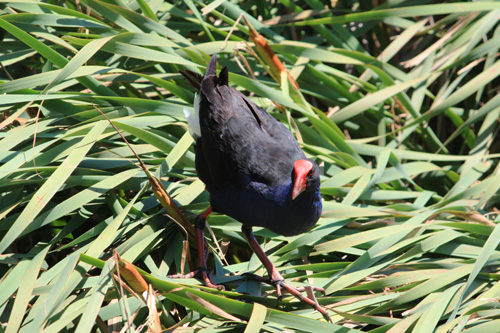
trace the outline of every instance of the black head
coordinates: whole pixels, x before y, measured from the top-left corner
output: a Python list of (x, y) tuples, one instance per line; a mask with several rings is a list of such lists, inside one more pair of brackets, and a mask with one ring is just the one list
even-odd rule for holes
[(309, 159), (302, 159), (294, 162), (293, 171), (293, 181), (292, 200), (294, 200), (303, 192), (316, 191), (320, 186), (319, 168), (317, 164), (313, 161)]

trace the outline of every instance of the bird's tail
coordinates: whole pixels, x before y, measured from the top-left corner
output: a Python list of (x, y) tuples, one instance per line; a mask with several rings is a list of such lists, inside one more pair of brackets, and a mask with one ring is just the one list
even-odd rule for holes
[(223, 85), (228, 85), (228, 71), (226, 66), (223, 67), (220, 72), (218, 78), (216, 73), (217, 65), (217, 54), (215, 53), (212, 57), (208, 65), (203, 79), (207, 79), (211, 77), (213, 77), (213, 79), (214, 83), (218, 86)]
[(214, 53), (207, 67), (204, 78), (214, 75), (212, 76), (216, 76), (217, 62), (217, 53)]

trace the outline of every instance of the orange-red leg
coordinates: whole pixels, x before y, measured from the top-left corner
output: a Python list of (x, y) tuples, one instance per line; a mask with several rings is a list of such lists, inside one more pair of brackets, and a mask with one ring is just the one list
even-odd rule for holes
[(212, 208), (208, 207), (206, 210), (196, 217), (195, 222), (195, 227), (197, 244), (198, 252), (198, 267), (196, 270), (189, 273), (185, 275), (168, 275), (167, 278), (195, 278), (193, 277), (201, 278), (206, 286), (220, 290), (225, 288), (221, 285), (214, 284), (209, 275), (207, 270), (206, 261), (205, 249), (204, 232), (207, 218), (212, 212)]
[[(268, 272), (269, 278), (266, 282), (268, 282), (276, 287), (278, 298), (278, 302), (282, 297), (281, 289), (286, 290), (301, 301), (307, 303), (324, 316), (326, 320), (331, 321), (330, 317), (324, 308), (310, 298), (301, 294), (302, 288), (296, 288), (284, 282), (284, 277), (280, 274), (264, 252), (255, 238), (252, 231), (252, 227), (243, 225), (242, 229), (244, 237), (251, 248), (258, 257)], [(320, 288), (316, 288), (314, 289), (320, 291), (324, 293), (324, 289)]]

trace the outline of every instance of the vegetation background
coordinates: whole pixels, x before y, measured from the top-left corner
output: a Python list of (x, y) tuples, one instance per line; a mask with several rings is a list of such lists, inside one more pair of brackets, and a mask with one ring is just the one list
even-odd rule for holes
[[(493, 332), (500, 328), (500, 258), (499, 195), (500, 35), (500, 1), (341, 1), (235, 0), (199, 1), (123, 0), (37, 1), (0, 1), (0, 111), (0, 332), (42, 332), (138, 331), (153, 330), (215, 332), (225, 331), (392, 332)], [(246, 279), (242, 272), (266, 273), (243, 240), (239, 223), (223, 215), (210, 216), (207, 240), (213, 250), (208, 260), (215, 281), (226, 285), (227, 292), (203, 288), (198, 280), (166, 280), (165, 275), (192, 270), (185, 230), (161, 206), (130, 148), (100, 112), (109, 117), (189, 220), (207, 206), (208, 196), (194, 169), (194, 152), (182, 108), (192, 108), (194, 91), (178, 73), (184, 68), (203, 74), (210, 54), (219, 53), (219, 64), (229, 66), (231, 83), (292, 129), (307, 154), (321, 163), (324, 214), (311, 233), (285, 238), (260, 228), (255, 230), (261, 245), (288, 281), (296, 286), (313, 285), (326, 288), (326, 297), (317, 297), (333, 318), (333, 324), (325, 322), (321, 315), (287, 295), (278, 308), (272, 288)], [(113, 251), (139, 268), (156, 293), (148, 303), (113, 274), (117, 261)], [(242, 14), (267, 42), (299, 86), (265, 61), (267, 56), (254, 46)]]

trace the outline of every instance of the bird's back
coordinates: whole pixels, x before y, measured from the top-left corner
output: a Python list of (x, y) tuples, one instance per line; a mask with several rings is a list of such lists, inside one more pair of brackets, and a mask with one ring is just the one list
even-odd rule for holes
[(196, 167), (199, 177), (206, 185), (211, 197), (211, 204), (214, 210), (226, 214), (247, 225), (262, 226), (284, 235), (292, 235), (307, 231), (315, 224), (321, 212), (321, 203), (318, 191), (312, 195), (305, 194), (292, 201), (291, 196), (293, 165), (296, 160), (306, 158), (290, 131), (282, 124), (238, 91), (228, 85), (227, 69), (223, 68), (219, 76), (216, 75), (216, 57), (213, 57), (201, 82), (199, 105), (199, 122), (201, 134), (196, 140)]

